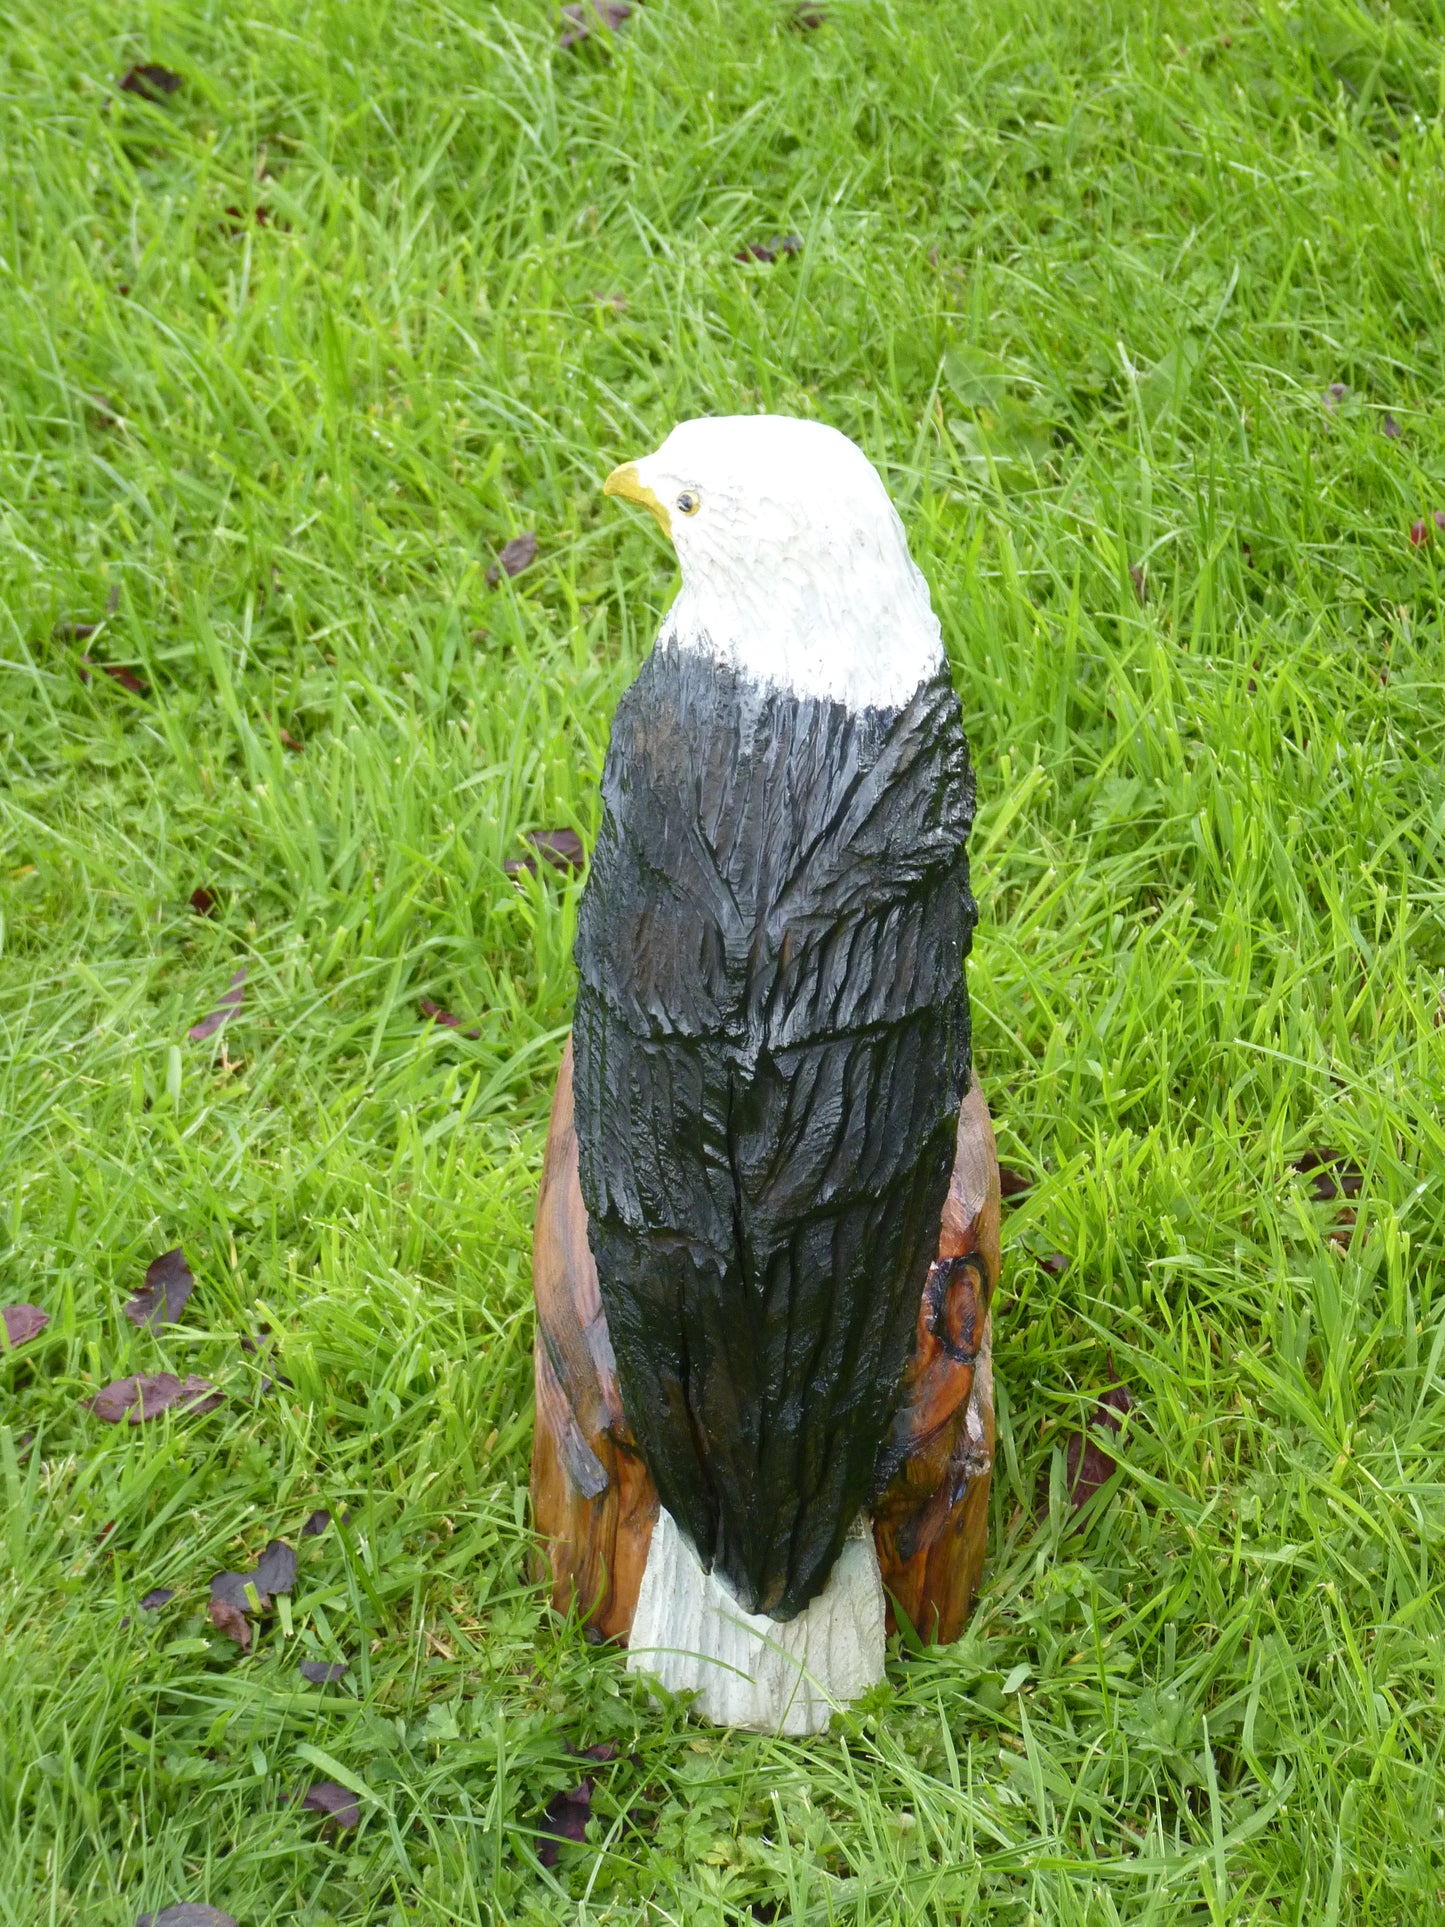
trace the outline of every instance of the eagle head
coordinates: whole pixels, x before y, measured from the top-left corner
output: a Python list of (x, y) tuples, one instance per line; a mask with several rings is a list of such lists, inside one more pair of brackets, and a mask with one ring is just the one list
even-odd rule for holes
[(765, 685), (847, 703), (851, 709), (897, 707), (943, 660), (940, 630), (925, 581), (910, 556), (903, 527), (880, 476), (861, 450), (839, 431), (818, 422), (783, 416), (704, 417), (679, 424), (654, 453), (613, 470), (603, 492), (646, 506), (675, 546), (683, 587), (661, 642), (696, 647)]

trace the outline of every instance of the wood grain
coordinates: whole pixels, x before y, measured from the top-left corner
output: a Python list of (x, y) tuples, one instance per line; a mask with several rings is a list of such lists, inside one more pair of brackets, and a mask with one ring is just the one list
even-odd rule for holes
[[(893, 1630), (900, 1611), (923, 1640), (945, 1642), (959, 1636), (983, 1566), (994, 1433), (990, 1354), (992, 1297), (999, 1270), (999, 1184), (991, 1120), (976, 1080), (960, 1111), (954, 1169), (941, 1220), (938, 1261), (928, 1274), (899, 1412), (879, 1460), (888, 1481), (874, 1509), (874, 1534)], [(534, 1245), (536, 1426), (531, 1485), (534, 1524), (540, 1539), (539, 1577), (550, 1573), (552, 1603), (559, 1611), (575, 1610), (600, 1637), (625, 1640), (630, 1630), (659, 1502), (623, 1413), (578, 1181), (570, 1041), (559, 1069), (538, 1206)]]
[(623, 1414), (610, 1341), (587, 1237), (587, 1218), (578, 1183), (578, 1150), (573, 1124), (572, 1051), (569, 1039), (556, 1085), (535, 1229), (533, 1275), (538, 1320), (534, 1357), (537, 1412), (531, 1483), (533, 1517), (550, 1570), (553, 1602), (561, 1611), (575, 1609), (604, 1638), (625, 1638), (631, 1625), (659, 1500)]
[(976, 1080), (961, 1107), (953, 1173), (941, 1220), (938, 1260), (930, 1271), (920, 1306), (914, 1353), (906, 1373), (903, 1397), (884, 1458), (891, 1476), (873, 1511), (875, 1542), (889, 1602), (890, 1631), (901, 1612), (925, 1643), (947, 1643), (959, 1637), (980, 1578), (986, 1549), (988, 1502), (995, 1439), (991, 1363), (991, 1306), (1000, 1264), (1000, 1192), (994, 1136), (987, 1106)]

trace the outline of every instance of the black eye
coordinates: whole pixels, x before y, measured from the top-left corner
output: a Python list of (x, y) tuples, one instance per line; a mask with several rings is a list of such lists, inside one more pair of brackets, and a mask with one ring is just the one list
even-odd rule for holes
[(692, 515), (696, 513), (701, 505), (698, 495), (694, 492), (685, 490), (679, 494), (676, 500), (676, 506), (679, 512), (685, 515)]

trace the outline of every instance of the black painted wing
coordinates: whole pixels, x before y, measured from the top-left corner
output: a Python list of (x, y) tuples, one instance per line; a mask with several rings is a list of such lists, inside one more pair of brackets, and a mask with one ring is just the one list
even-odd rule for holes
[(575, 1089), (581, 1184), (624, 1404), (665, 1506), (746, 1608), (788, 1619), (822, 1588), (851, 1523), (871, 1497), (874, 1460), (894, 1410), (949, 1175), (957, 1112), (969, 1078), (969, 1014), (962, 970), (975, 918), (965, 853), (974, 790), (956, 694), (943, 672), (899, 711), (862, 711), (757, 688), (693, 650), (658, 647), (618, 707), (603, 780), (604, 818), (578, 923)]

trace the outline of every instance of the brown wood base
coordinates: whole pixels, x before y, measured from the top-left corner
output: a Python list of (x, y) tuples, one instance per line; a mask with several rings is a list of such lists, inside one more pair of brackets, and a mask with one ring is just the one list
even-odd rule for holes
[[(994, 1438), (991, 1357), (991, 1302), (999, 1271), (1000, 1194), (993, 1132), (986, 1104), (975, 1082), (960, 1111), (954, 1172), (941, 1220), (938, 1262), (931, 1269), (920, 1306), (915, 1348), (886, 1455), (894, 1473), (873, 1509), (874, 1535), (894, 1631), (901, 1614), (925, 1642), (951, 1642), (961, 1631), (983, 1567)], [(570, 1040), (559, 1070), (538, 1205), (534, 1245), (536, 1426), (531, 1481), (533, 1520), (539, 1537), (538, 1578), (550, 1575), (552, 1603), (561, 1611), (573, 1610), (604, 1638), (627, 1639), (659, 1502), (623, 1413), (579, 1185)]]

